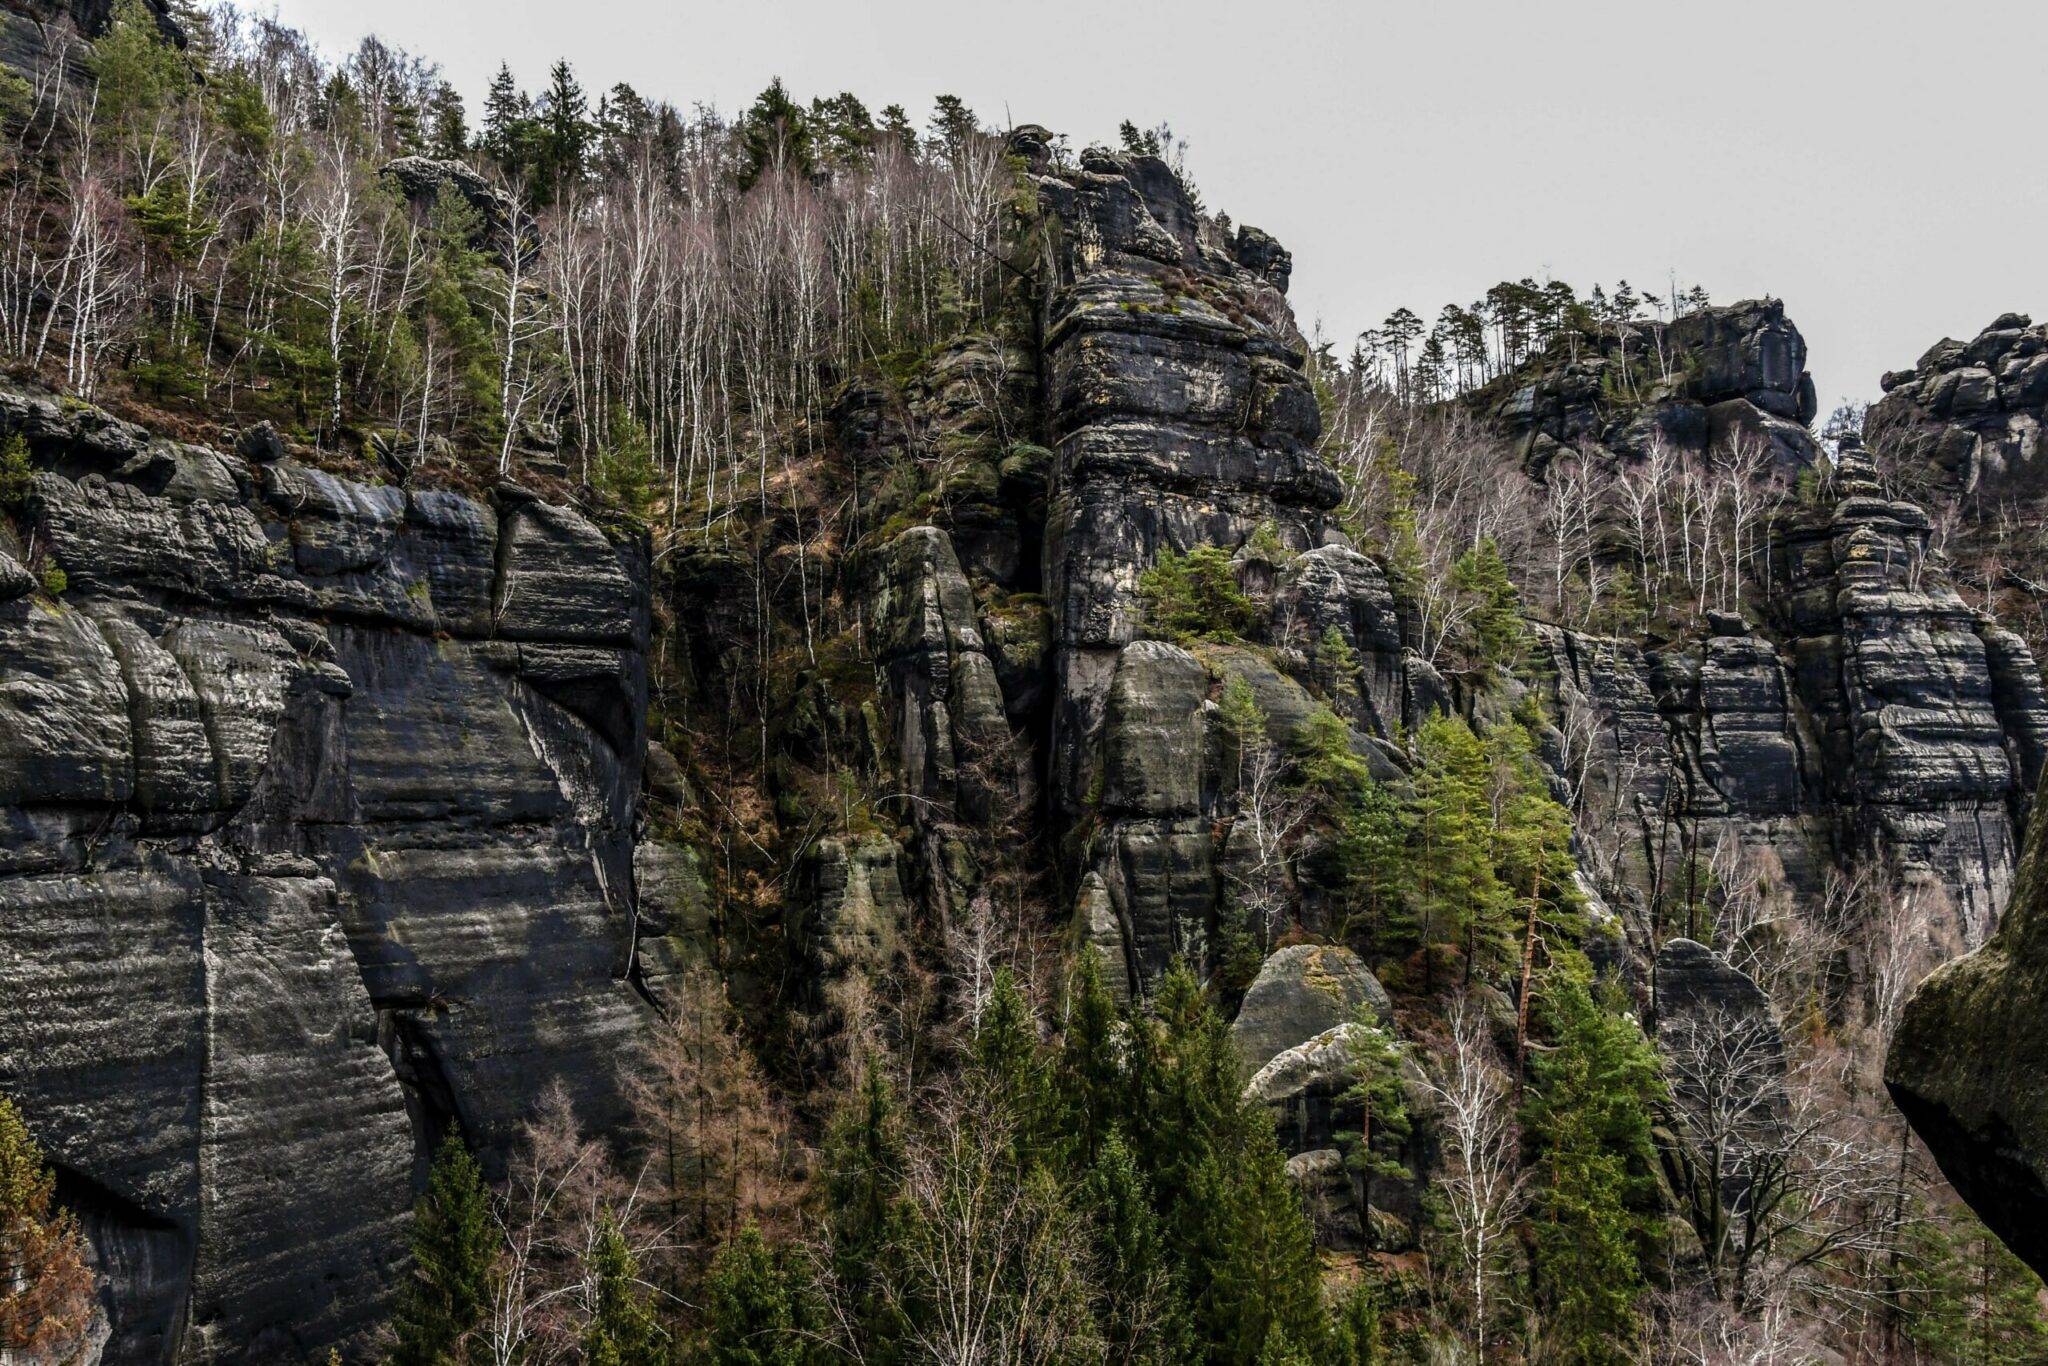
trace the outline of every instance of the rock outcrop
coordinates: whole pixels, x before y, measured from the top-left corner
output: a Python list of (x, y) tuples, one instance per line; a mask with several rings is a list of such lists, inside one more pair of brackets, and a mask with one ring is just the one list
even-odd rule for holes
[(542, 1085), (559, 1077), (593, 1126), (620, 1120), (616, 1067), (640, 1031), (644, 1005), (631, 987), (635, 827), (645, 735), (648, 575), (646, 544), (505, 485), (492, 500), (354, 482), (289, 458), (277, 443), (244, 443), (259, 459), (159, 439), (93, 410), (10, 389), (0, 393), (0, 435), (25, 437), (36, 473), (1, 553), (42, 586), (0, 602), (0, 1087), (20, 1103), (93, 1240), (112, 1325), (107, 1361), (295, 1359), (354, 1338), (379, 1320), (404, 1254), (406, 1215), (432, 1143), (453, 1122), (495, 1162)]
[(1242, 573), (1258, 573), (1256, 534), (1289, 560), (1284, 598), (1305, 618), (1343, 633), (1365, 662), (1364, 696), (1381, 709), (1397, 705), (1401, 642), (1383, 575), (1329, 524), (1339, 485), (1314, 448), (1321, 422), (1286, 297), (1290, 258), (1268, 235), (1243, 227), (1232, 236), (1197, 210), (1172, 171), (1156, 158), (1088, 150), (1073, 169), (1054, 165), (1039, 129), (1016, 134), (1043, 211), (1057, 226), (1043, 263), (1045, 419), (1055, 455), (1043, 557), (1053, 618), (1051, 803), (1062, 823), (1088, 832), (1081, 866), (1071, 874), (1082, 931), (1141, 982), (1214, 926), (1218, 902), (1218, 770), (1212, 761), (1210, 671), (1188, 651), (1143, 636), (1140, 576), (1164, 554), (1212, 544), (1238, 553)]
[[(1818, 896), (1829, 870), (1868, 864), (1945, 891), (1950, 942), (1981, 943), (2010, 890), (2019, 826), (2040, 773), (2048, 710), (2031, 650), (2013, 631), (1967, 605), (1930, 547), (1931, 521), (1924, 506), (1888, 493), (1869, 454), (1846, 440), (1826, 480), (1819, 478), (1803, 342), (1776, 302), (1704, 309), (1667, 326), (1644, 324), (1658, 344), (1628, 363), (1637, 371), (1653, 360), (1670, 378), (1622, 382), (1619, 344), (1569, 362), (1553, 356), (1474, 396), (1539, 472), (1561, 452), (1618, 470), (1644, 458), (1649, 438), (1711, 464), (1744, 431), (1768, 436), (1780, 474), (1809, 491), (1774, 513), (1769, 545), (1744, 593), (1744, 612), (1707, 612), (1697, 627), (1620, 640), (1539, 626), (1538, 644), (1556, 679), (1556, 711), (1573, 735), (1553, 737), (1553, 754), (1570, 753), (1575, 786), (1606, 807), (1618, 836), (1608, 848), (1582, 851), (1645, 921), (1663, 869), (1694, 852), (1736, 869), (1746, 864), (1803, 897)], [(1663, 887), (1666, 931), (1701, 932), (1681, 911)]]
[(1256, 1074), (1276, 1057), (1334, 1028), (1357, 1021), (1366, 1010), (1383, 1023), (1391, 1022), (1393, 1006), (1385, 990), (1354, 952), (1343, 947), (1301, 944), (1280, 949), (1266, 960), (1247, 992), (1232, 1026), (1232, 1038), (1249, 1071)]
[(1598, 449), (1639, 459), (1658, 441), (1675, 451), (1701, 454), (1739, 438), (1761, 442), (1778, 468), (1789, 474), (1811, 463), (1819, 450), (1806, 426), (1815, 418), (1815, 390), (1805, 367), (1806, 344), (1777, 299), (1698, 309), (1671, 322), (1641, 321), (1590, 339), (1568, 357), (1548, 356), (1517, 369), (1475, 392), (1467, 401), (1517, 442), (1525, 465), (1540, 472), (1559, 452)]
[(1894, 1037), (1885, 1070), (1886, 1086), (1957, 1191), (1997, 1235), (2034, 1269), (2048, 1276), (2048, 1087), (2042, 1080), (2048, 1062), (2048, 822), (2034, 821), (2010, 905), (1991, 939), (1977, 951), (1935, 970), (1912, 995)]
[[(116, 10), (115, 0), (7, 0), (0, 4), (0, 68), (31, 79), (52, 61), (62, 61), (71, 79), (85, 79), (85, 41), (105, 33)], [(145, 8), (167, 40), (182, 45), (186, 39), (166, 0), (144, 0)]]
[(2034, 324), (2023, 314), (2005, 314), (1968, 342), (1943, 338), (1911, 368), (1884, 375), (1885, 394), (1865, 415), (1864, 438), (1878, 457), (1884, 485), (1925, 505), (1942, 527), (1945, 550), (1960, 578), (2040, 655), (2048, 641), (2048, 481), (2048, 457), (2042, 452), (2042, 424), (2048, 420), (2048, 324)]

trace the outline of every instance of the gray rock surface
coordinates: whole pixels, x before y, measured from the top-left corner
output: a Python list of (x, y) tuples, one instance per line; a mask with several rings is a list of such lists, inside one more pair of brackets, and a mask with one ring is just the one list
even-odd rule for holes
[(1233, 1041), (1250, 1072), (1257, 1075), (1276, 1057), (1359, 1017), (1361, 1009), (1368, 1009), (1382, 1021), (1391, 1021), (1392, 1007), (1385, 990), (1354, 952), (1343, 947), (1301, 944), (1283, 948), (1268, 958), (1250, 987), (1231, 1027)]
[(0, 1087), (22, 1104), (90, 1233), (105, 1282), (109, 1361), (300, 1359), (363, 1340), (403, 1265), (408, 1210), (432, 1141), (454, 1120), (495, 1164), (541, 1086), (560, 1076), (590, 1124), (615, 1124), (622, 1107), (614, 1078), (645, 1020), (629, 974), (648, 615), (645, 541), (606, 534), (574, 511), (509, 496), (496, 510), (455, 495), (360, 484), (279, 456), (267, 462), (155, 439), (139, 428), (26, 391), (0, 389), (0, 434), (26, 437), (36, 470), (24, 526), (70, 582), (59, 598), (32, 589), (0, 601)]
[(1979, 949), (1934, 971), (1916, 990), (1895, 1033), (1884, 1073), (1888, 1089), (1955, 1188), (1993, 1231), (2036, 1271), (2048, 1273), (2048, 1088), (2041, 1083), (2048, 1058), (2048, 847), (2048, 822), (2035, 821), (2011, 903), (1991, 940)]

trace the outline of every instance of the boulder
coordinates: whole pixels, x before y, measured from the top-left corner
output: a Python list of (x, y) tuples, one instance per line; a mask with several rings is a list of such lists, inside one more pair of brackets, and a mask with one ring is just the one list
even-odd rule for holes
[(1231, 1030), (1234, 1042), (1250, 1073), (1255, 1074), (1281, 1054), (1357, 1018), (1363, 1008), (1384, 1021), (1391, 1019), (1391, 1002), (1384, 989), (1354, 952), (1338, 946), (1302, 944), (1285, 947), (1267, 958), (1245, 996)]

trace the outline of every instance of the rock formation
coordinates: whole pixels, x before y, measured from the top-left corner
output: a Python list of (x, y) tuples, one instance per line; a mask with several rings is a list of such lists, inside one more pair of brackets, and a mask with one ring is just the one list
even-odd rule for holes
[(1648, 899), (1657, 868), (1688, 850), (1762, 860), (1800, 896), (1818, 896), (1830, 868), (1848, 871), (1870, 855), (1903, 877), (1946, 889), (1952, 942), (1981, 943), (2011, 887), (2019, 824), (2040, 774), (2048, 710), (2031, 652), (2015, 633), (1965, 604), (1930, 548), (1930, 517), (1921, 505), (1885, 494), (1869, 454), (1847, 441), (1827, 482), (1817, 479), (1818, 447), (1802, 425), (1813, 415), (1802, 340), (1777, 303), (1770, 301), (1705, 309), (1653, 331), (1641, 352), (1626, 350), (1634, 381), (1621, 381), (1621, 347), (1565, 363), (1549, 357), (1478, 393), (1472, 400), (1518, 442), (1525, 460), (1540, 468), (1563, 452), (1619, 470), (1645, 457), (1651, 439), (1710, 461), (1742, 432), (1767, 440), (1775, 462), (1814, 492), (1776, 513), (1766, 561), (1746, 595), (1746, 612), (1706, 612), (1702, 630), (1617, 639), (1540, 626), (1536, 635), (1557, 679), (1556, 713), (1582, 725), (1575, 742), (1553, 741), (1583, 758), (1594, 794), (1611, 805), (1618, 838), (1596, 861), (1624, 895)]
[(2004, 314), (1969, 342), (1943, 338), (1911, 368), (1884, 375), (1884, 396), (1866, 413), (1863, 436), (1877, 455), (1884, 484), (1919, 501), (1934, 514), (1959, 576), (2039, 653), (2048, 642), (2048, 586), (2041, 568), (2048, 553), (2043, 514), (2048, 508), (2048, 461), (2042, 454), (2042, 423), (2048, 419), (2048, 324), (2034, 324), (2023, 314)]
[(2048, 1054), (2043, 1022), (2048, 1019), (2048, 822), (2036, 821), (2031, 828), (2014, 895), (1995, 934), (1981, 949), (1936, 970), (1912, 996), (1892, 1043), (1884, 1077), (1891, 1094), (1927, 1145), (1950, 1182), (1992, 1230), (2035, 1270), (2048, 1276), (2048, 1085), (2043, 1084), (2042, 1061)]
[(628, 978), (634, 940), (634, 833), (645, 731), (648, 590), (646, 545), (505, 484), (488, 500), (350, 481), (290, 457), (272, 434), (244, 440), (247, 456), (159, 439), (91, 409), (12, 389), (0, 393), (0, 434), (25, 437), (36, 470), (14, 534), (0, 538), (0, 1088), (20, 1102), (90, 1233), (113, 1325), (107, 1361), (300, 1359), (377, 1323), (403, 1255), (407, 1211), (432, 1142), (453, 1121), (495, 1161), (546, 1079), (560, 1077), (591, 1124), (618, 1122), (615, 1074), (644, 1017)]

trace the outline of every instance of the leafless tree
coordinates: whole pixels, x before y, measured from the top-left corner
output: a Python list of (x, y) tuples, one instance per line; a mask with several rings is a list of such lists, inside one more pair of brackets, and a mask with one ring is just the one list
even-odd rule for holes
[(1467, 997), (1454, 1010), (1440, 1074), (1426, 1083), (1439, 1108), (1444, 1139), (1445, 1169), (1439, 1184), (1467, 1294), (1473, 1342), (1483, 1354), (1490, 1320), (1490, 1288), (1502, 1273), (1511, 1248), (1508, 1233), (1524, 1207), (1526, 1173), (1519, 1161), (1519, 1135), (1513, 1108), (1513, 1080), (1497, 1059), (1480, 1007)]

